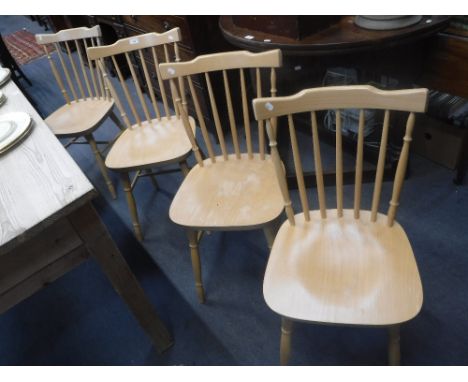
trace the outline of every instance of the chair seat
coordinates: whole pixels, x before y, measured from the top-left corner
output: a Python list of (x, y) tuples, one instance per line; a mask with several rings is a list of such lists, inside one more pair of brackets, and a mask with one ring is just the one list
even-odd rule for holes
[[(107, 167), (115, 170), (127, 170), (141, 168), (147, 168), (156, 165), (163, 165), (178, 162), (191, 153), (191, 144), (186, 134), (182, 120), (173, 115), (171, 118), (164, 117), (160, 120), (154, 119), (149, 122), (147, 121), (142, 122), (141, 126), (133, 125), (131, 129), (126, 129), (113, 145), (106, 158), (105, 162)], [(195, 122), (191, 116), (189, 119), (193, 130), (195, 129)]]
[(64, 105), (55, 111), (44, 120), (56, 136), (74, 136), (83, 135), (87, 133), (91, 133), (108, 115), (111, 111), (114, 105), (114, 100), (94, 99), (80, 99), (78, 103), (74, 101), (69, 104)]
[(265, 301), (272, 310), (285, 317), (296, 320), (333, 324), (366, 325), (390, 325), (405, 322), (417, 315), (422, 305), (423, 293), (417, 265), (408, 239), (402, 227), (396, 221), (391, 228), (386, 225), (386, 216), (380, 213), (376, 223), (370, 222), (370, 211), (361, 211), (360, 220), (354, 219), (353, 210), (344, 210), (343, 218), (337, 218), (337, 210), (327, 210), (327, 219), (321, 220), (319, 211), (311, 211), (311, 220), (306, 222), (303, 214), (296, 215), (296, 225), (292, 227), (287, 220), (281, 227), (275, 239), (266, 270), (263, 289)]
[(209, 230), (250, 229), (259, 227), (277, 218), (283, 210), (283, 204), (282, 197), (275, 173), (273, 162), (268, 155), (263, 161), (257, 153), (251, 160), (246, 154), (241, 154), (241, 159), (236, 159), (235, 155), (229, 155), (229, 159), (225, 161), (222, 156), (218, 156), (214, 165), (209, 158), (204, 161), (204, 167), (196, 165), (185, 178), (174, 198), (169, 211), (170, 217), (175, 223), (183, 226)]

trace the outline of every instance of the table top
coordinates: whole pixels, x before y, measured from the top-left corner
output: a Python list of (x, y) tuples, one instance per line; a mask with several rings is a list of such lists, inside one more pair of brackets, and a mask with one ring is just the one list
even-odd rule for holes
[(420, 22), (414, 25), (404, 28), (392, 30), (366, 30), (354, 24), (354, 16), (343, 16), (340, 21), (320, 31), (313, 33), (299, 40), (283, 36), (275, 35), (240, 27), (234, 24), (232, 16), (221, 16), (219, 22), (220, 28), (225, 38), (234, 45), (248, 50), (259, 51), (281, 48), (285, 55), (325, 55), (353, 53), (373, 49), (382, 49), (405, 43), (416, 41), (429, 36), (447, 27), (449, 20), (448, 16), (424, 16)]
[(1, 88), (7, 99), (6, 103), (0, 107), (0, 115), (12, 112), (22, 111), (28, 113), (34, 122), (33, 130), (28, 137), (12, 150), (0, 156), (0, 255), (8, 251), (54, 222), (90, 200), (97, 194), (92, 185), (75, 162), (12, 80)]

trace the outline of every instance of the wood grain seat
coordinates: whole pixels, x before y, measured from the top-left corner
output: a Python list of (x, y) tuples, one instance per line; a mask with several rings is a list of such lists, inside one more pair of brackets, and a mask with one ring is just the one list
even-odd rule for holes
[[(128, 170), (132, 169), (150, 167), (155, 164), (162, 165), (172, 163), (177, 163), (186, 158), (191, 152), (192, 147), (190, 141), (187, 136), (182, 120), (175, 116), (168, 118), (163, 116), (161, 120), (153, 119), (150, 123), (147, 121), (142, 122), (141, 126), (133, 125), (131, 129), (126, 129), (116, 141), (107, 156), (105, 163), (107, 167), (116, 170)], [(195, 131), (195, 121), (190, 117), (190, 124)]]
[(311, 220), (306, 222), (302, 213), (295, 215), (296, 225), (292, 227), (287, 221), (282, 225), (274, 241), (265, 276), (263, 290), (266, 303), (272, 310), (285, 317), (293, 319), (321, 323), (355, 325), (394, 325), (410, 320), (418, 314), (422, 305), (423, 295), (421, 282), (411, 246), (406, 234), (398, 222), (389, 228), (385, 215), (379, 213), (376, 222), (371, 222), (370, 211), (361, 211), (361, 218), (357, 221), (353, 215), (353, 210), (343, 210), (343, 217), (338, 219), (336, 210), (328, 210), (326, 219), (320, 219), (320, 211), (310, 211)]
[(206, 159), (203, 167), (196, 165), (186, 177), (173, 200), (169, 213), (171, 220), (180, 225), (204, 230), (227, 229), (251, 229), (273, 221), (281, 214), (283, 207), (282, 196), (275, 175), (274, 165), (268, 155), (264, 160), (256, 153), (251, 160), (245, 152), (240, 159), (236, 159), (234, 154), (229, 155), (229, 160), (224, 161), (222, 156), (216, 157), (215, 165)]
[(102, 98), (100, 99), (80, 99), (79, 102), (74, 101), (64, 105), (55, 111), (44, 120), (56, 136), (72, 136), (90, 133), (98, 127), (105, 118), (107, 118), (114, 105), (114, 100)]

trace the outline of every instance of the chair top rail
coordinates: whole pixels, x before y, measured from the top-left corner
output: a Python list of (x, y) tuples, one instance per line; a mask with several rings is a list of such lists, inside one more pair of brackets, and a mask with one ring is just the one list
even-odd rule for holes
[(110, 45), (88, 48), (87, 52), (90, 59), (92, 60), (129, 52), (141, 49), (148, 48), (164, 44), (177, 42), (181, 40), (180, 28), (176, 27), (166, 32), (160, 34), (155, 32), (130, 37), (121, 39)]
[(235, 69), (265, 67), (280, 67), (282, 64), (282, 55), (280, 49), (258, 53), (254, 53), (247, 51), (238, 51), (217, 53), (198, 56), (194, 59), (190, 61), (175, 63), (166, 63), (160, 64), (160, 69), (162, 77), (164, 80), (207, 72)]
[(99, 24), (91, 28), (83, 27), (62, 30), (56, 33), (52, 34), (36, 34), (36, 42), (41, 45), (45, 44), (49, 44), (59, 42), (89, 38), (100, 37), (101, 35), (101, 30)]
[(423, 88), (403, 90), (381, 90), (369, 85), (356, 85), (352, 86), (335, 86), (306, 89), (290, 96), (270, 98), (265, 97), (256, 99), (252, 102), (256, 120), (261, 120), (291, 114), (332, 109), (376, 109), (391, 110), (413, 112), (425, 112), (427, 105), (427, 99), (428, 89)]

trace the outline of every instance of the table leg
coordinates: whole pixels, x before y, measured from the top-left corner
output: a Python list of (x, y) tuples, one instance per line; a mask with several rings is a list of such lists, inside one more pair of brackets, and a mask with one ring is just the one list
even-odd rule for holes
[(101, 221), (97, 213), (91, 204), (87, 204), (69, 215), (69, 220), (83, 241), (89, 252), (97, 261), (113, 286), (116, 291), (129, 307), (143, 328), (151, 338), (158, 352), (161, 353), (168, 349), (174, 343), (171, 336), (149, 301), (140, 285)]

